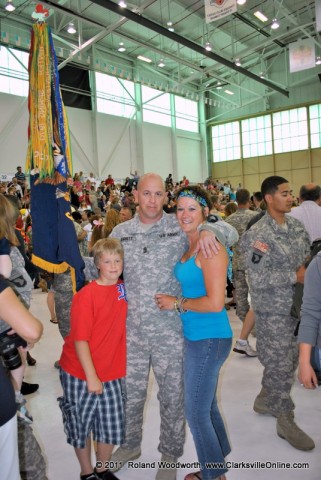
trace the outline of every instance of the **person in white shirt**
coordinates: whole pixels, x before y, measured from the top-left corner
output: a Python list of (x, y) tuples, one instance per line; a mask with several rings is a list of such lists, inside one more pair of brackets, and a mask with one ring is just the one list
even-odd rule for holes
[(317, 239), (321, 238), (321, 187), (313, 183), (309, 183), (301, 186), (299, 194), (300, 204), (298, 207), (294, 207), (288, 215), (292, 216), (301, 222), (304, 226), (310, 237), (311, 243)]

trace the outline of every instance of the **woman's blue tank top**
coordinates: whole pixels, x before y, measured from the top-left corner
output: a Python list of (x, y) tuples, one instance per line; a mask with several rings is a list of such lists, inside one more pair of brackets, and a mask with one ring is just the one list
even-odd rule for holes
[[(225, 308), (220, 312), (210, 312), (204, 313), (189, 311), (181, 315), (183, 326), (183, 332), (185, 337), (190, 340), (201, 340), (211, 338), (231, 338), (233, 335), (229, 322), (228, 316)], [(198, 298), (206, 295), (206, 290), (202, 270), (195, 264), (195, 255), (184, 263), (178, 262), (174, 268), (174, 273), (182, 288), (182, 293), (185, 298)]]

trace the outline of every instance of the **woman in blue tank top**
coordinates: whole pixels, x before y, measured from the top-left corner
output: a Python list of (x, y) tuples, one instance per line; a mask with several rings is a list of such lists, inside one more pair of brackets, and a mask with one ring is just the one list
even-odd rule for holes
[(179, 189), (177, 196), (177, 219), (189, 242), (189, 248), (175, 267), (174, 271), (182, 289), (182, 298), (161, 294), (156, 294), (156, 303), (160, 309), (175, 309), (180, 315), (182, 320), (185, 346), (184, 361), (185, 414), (193, 436), (201, 471), (186, 475), (185, 480), (212, 480), (216, 479), (225, 480), (226, 465), (225, 458), (231, 450), (224, 424), (217, 404), (216, 391), (220, 369), (230, 352), (232, 343), (232, 332), (224, 305), (228, 258), (225, 248), (221, 248), (216, 256), (207, 259), (198, 251), (199, 225), (205, 221), (211, 206), (210, 198), (207, 192), (199, 186), (189, 186)]

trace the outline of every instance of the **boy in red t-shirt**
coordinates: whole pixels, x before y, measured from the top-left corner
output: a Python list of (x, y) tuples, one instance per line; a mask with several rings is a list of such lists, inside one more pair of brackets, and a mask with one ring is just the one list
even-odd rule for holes
[[(123, 250), (119, 239), (108, 238), (97, 241), (93, 250), (94, 261), (99, 271), (99, 277), (79, 291), (73, 298), (71, 309), (71, 333), (66, 337), (60, 361), (60, 378), (64, 395), (58, 399), (63, 416), (64, 428), (67, 438), (67, 442), (73, 446), (81, 467), (81, 480), (103, 479), (110, 480), (118, 478), (108, 470), (108, 465), (114, 445), (123, 443), (124, 429), (123, 400), (121, 379), (126, 373), (126, 325), (127, 303), (123, 281), (118, 280), (123, 268)], [(94, 470), (91, 461), (91, 433), (97, 444), (96, 452), (97, 460)]]

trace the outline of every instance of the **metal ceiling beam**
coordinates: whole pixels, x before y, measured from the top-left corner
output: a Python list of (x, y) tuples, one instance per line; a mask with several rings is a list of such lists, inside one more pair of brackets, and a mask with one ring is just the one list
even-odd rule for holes
[(270, 38), (272, 42), (276, 44), (280, 47), (282, 48), (286, 48), (286, 45), (276, 39), (271, 39), (271, 34), (270, 34), (261, 28), (257, 26), (251, 21), (244, 16), (236, 12), (236, 13), (233, 14), (233, 16), (242, 22), (246, 24), (252, 28), (259, 33), (266, 37)]
[(91, 0), (91, 2), (113, 12), (153, 31), (170, 39), (219, 63), (260, 83), (288, 97), (290, 92), (275, 85), (271, 82), (265, 79), (263, 79), (249, 71), (241, 67), (237, 67), (234, 63), (220, 56), (215, 53), (206, 51), (203, 46), (201, 46), (174, 32), (171, 32), (164, 27), (125, 8), (122, 8), (110, 0)]

